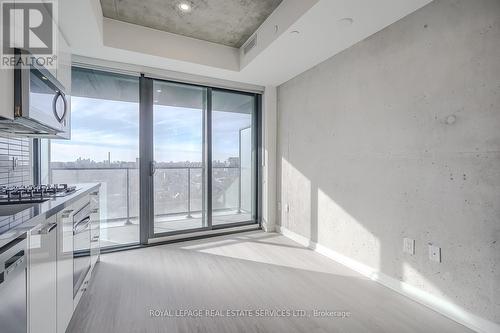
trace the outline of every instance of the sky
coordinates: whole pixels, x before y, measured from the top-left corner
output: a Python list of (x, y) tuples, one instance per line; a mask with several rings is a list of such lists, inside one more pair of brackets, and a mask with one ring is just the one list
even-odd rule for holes
[[(68, 162), (77, 160), (78, 158), (89, 159), (99, 162), (107, 159), (110, 151), (112, 161), (125, 161), (134, 162), (139, 156), (139, 107), (138, 103), (87, 98), (83, 97), (72, 97), (71, 130), (71, 140), (52, 140), (51, 147), (51, 162)], [(181, 161), (202, 162), (202, 110), (155, 105), (154, 110), (154, 126), (155, 160), (159, 162)], [(230, 157), (238, 156), (239, 148), (238, 140), (239, 136), (239, 129), (251, 126), (251, 114), (212, 111), (213, 143), (213, 159), (223, 161)]]

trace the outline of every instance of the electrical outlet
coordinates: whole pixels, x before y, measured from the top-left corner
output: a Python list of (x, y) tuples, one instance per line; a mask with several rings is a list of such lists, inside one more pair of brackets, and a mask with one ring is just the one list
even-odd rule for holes
[(429, 243), (429, 258), (432, 262), (433, 261), (440, 263), (441, 261), (441, 248), (432, 244), (433, 243)]
[(413, 255), (415, 254), (415, 240), (413, 239), (408, 238), (404, 238), (403, 251), (408, 254)]

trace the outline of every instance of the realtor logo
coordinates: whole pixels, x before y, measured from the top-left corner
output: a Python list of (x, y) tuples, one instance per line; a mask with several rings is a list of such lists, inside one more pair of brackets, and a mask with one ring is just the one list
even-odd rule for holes
[(56, 0), (47, 1), (35, 0), (0, 0), (2, 24), (1, 25), (2, 50), (1, 67), (11, 67), (19, 63), (19, 58), (15, 58), (16, 49), (20, 49), (23, 55), (21, 65), (28, 65), (34, 62), (41, 66), (49, 68), (55, 67), (57, 32), (58, 28), (57, 23), (57, 5)]

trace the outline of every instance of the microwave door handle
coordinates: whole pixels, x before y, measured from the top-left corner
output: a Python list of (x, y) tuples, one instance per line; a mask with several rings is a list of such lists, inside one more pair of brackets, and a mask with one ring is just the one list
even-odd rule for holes
[[(55, 96), (53, 100), (53, 111), (55, 118), (59, 121), (57, 122), (62, 123), (64, 120), (66, 116), (67, 112), (67, 101), (65, 95), (59, 91)], [(57, 102), (59, 98), (62, 98), (63, 104), (63, 115), (60, 117), (57, 111)]]

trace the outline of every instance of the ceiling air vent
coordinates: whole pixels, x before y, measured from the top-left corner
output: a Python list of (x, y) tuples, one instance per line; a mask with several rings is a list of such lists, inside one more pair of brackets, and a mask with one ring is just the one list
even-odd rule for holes
[(248, 53), (255, 47), (256, 43), (257, 35), (255, 35), (244, 45), (243, 50), (243, 54), (246, 55)]

